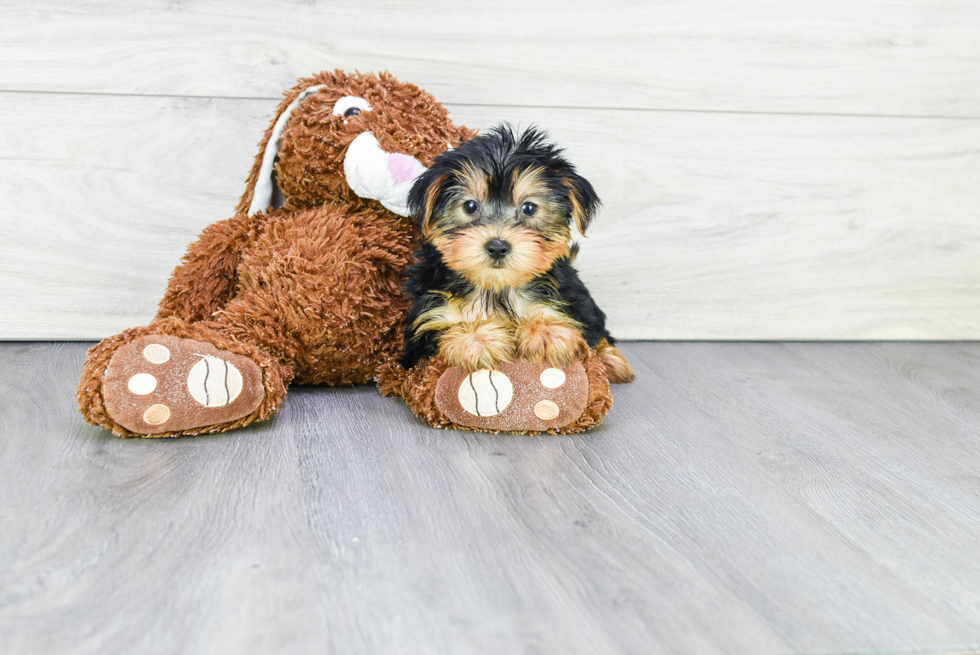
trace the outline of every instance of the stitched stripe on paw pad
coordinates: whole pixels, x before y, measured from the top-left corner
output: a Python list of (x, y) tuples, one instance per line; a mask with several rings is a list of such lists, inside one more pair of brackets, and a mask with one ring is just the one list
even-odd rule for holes
[(223, 407), (234, 401), (239, 395), (243, 388), (243, 377), (239, 370), (231, 363), (216, 357), (206, 355), (191, 368), (187, 380), (187, 387), (193, 398), (201, 405), (205, 407)]
[(491, 371), (487, 369), (482, 369), (467, 376), (460, 386), (458, 393), (458, 400), (463, 409), (472, 415), (485, 417), (494, 416), (505, 410), (513, 398), (513, 386), (507, 376), (499, 371)]

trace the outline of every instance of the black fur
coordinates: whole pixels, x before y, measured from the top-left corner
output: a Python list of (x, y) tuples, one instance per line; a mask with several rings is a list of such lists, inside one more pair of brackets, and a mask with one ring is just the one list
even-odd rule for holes
[(568, 258), (564, 258), (557, 261), (547, 275), (553, 276), (557, 284), (558, 292), (566, 307), (566, 312), (569, 316), (583, 325), (583, 336), (590, 347), (595, 348), (603, 338), (611, 345), (615, 345), (615, 340), (605, 327), (605, 314), (597, 305)]
[(430, 243), (424, 243), (415, 254), (415, 262), (406, 269), (407, 278), (402, 288), (413, 301), (406, 324), (404, 345), (400, 363), (405, 369), (410, 369), (421, 359), (434, 356), (438, 349), (437, 334), (430, 332), (416, 333), (412, 326), (419, 316), (434, 305), (441, 297), (433, 292), (442, 291), (469, 293), (472, 289), (472, 285), (460, 276), (452, 272), (443, 261), (440, 252)]

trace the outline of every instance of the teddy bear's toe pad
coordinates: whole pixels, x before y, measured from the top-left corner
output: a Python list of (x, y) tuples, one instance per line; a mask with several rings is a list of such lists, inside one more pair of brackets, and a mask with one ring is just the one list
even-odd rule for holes
[(452, 366), (444, 372), (436, 385), (435, 398), (440, 411), (456, 425), (484, 430), (519, 432), (542, 432), (560, 429), (572, 423), (582, 415), (588, 402), (589, 384), (587, 375), (581, 362), (576, 362), (565, 368), (557, 368), (547, 364), (536, 364), (520, 361), (510, 364), (500, 364), (496, 370), (480, 370), (468, 375), (461, 369)]
[(261, 369), (249, 358), (219, 349), (209, 343), (165, 335), (147, 335), (119, 348), (112, 357), (105, 373), (103, 390), (106, 410), (118, 424), (134, 433), (147, 435), (188, 430), (235, 421), (254, 411), (260, 405), (264, 392)]

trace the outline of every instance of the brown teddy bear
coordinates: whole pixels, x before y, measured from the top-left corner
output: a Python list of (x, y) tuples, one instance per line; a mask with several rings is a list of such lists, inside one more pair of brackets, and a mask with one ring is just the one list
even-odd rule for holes
[[(267, 418), (281, 406), (290, 382), (341, 386), (371, 382), (382, 365), (394, 361), (400, 350), (409, 301), (400, 290), (404, 273), (421, 234), (408, 216), (407, 196), (412, 183), (438, 155), (475, 135), (473, 130), (452, 124), (444, 107), (426, 92), (387, 74), (347, 74), (337, 70), (303, 79), (284, 96), (274, 121), (265, 134), (234, 217), (207, 227), (174, 271), (156, 317), (148, 326), (129, 329), (90, 349), (78, 392), (79, 409), (88, 422), (106, 427), (119, 436), (173, 436), (225, 431)], [(423, 391), (415, 381), (402, 379), (397, 385), (412, 398), (436, 394), (436, 381)], [(418, 408), (417, 413), (433, 424), (463, 424)], [(607, 409), (608, 386), (592, 385)]]

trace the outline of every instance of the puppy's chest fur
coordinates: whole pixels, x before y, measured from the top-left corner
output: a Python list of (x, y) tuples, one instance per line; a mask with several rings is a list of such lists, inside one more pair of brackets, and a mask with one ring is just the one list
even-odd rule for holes
[(563, 317), (562, 313), (552, 303), (548, 303), (526, 288), (510, 288), (498, 292), (476, 288), (467, 294), (448, 298), (446, 303), (439, 308), (443, 320), (454, 323), (479, 321), (493, 317), (509, 319), (516, 322), (536, 316), (545, 316), (551, 318)]

